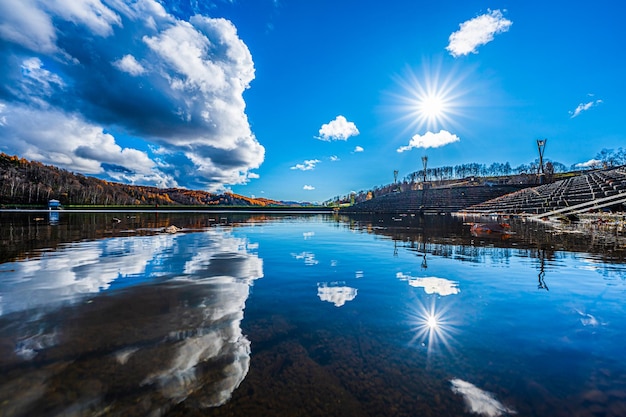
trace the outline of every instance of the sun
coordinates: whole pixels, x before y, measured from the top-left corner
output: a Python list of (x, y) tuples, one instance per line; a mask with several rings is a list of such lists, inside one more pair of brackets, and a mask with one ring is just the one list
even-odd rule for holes
[(432, 123), (436, 122), (441, 119), (446, 115), (448, 111), (448, 107), (446, 101), (446, 97), (436, 94), (429, 94), (425, 96), (420, 98), (420, 102), (418, 104), (418, 110), (422, 117), (427, 120), (428, 123)]
[(394, 102), (392, 108), (401, 114), (399, 121), (405, 124), (406, 130), (415, 131), (443, 129), (449, 130), (455, 127), (463, 116), (462, 108), (464, 107), (463, 97), (467, 94), (461, 87), (466, 75), (460, 75), (453, 71), (444, 75), (440, 65), (436, 66), (425, 65), (423, 72), (419, 74), (412, 70), (407, 70), (403, 76), (395, 78), (399, 88), (397, 92), (391, 94)]
[(438, 326), (438, 321), (437, 317), (433, 315), (429, 315), (426, 320), (426, 325), (432, 330), (436, 329)]

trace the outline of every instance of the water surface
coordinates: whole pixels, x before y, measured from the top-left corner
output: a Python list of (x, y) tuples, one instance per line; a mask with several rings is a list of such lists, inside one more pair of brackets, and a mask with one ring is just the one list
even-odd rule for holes
[[(449, 216), (380, 218), (319, 215), (260, 215), (196, 213), (64, 213), (51, 217), (46, 213), (1, 213), (0, 316), (0, 416), (149, 415), (455, 416), (470, 415), (573, 416), (626, 416), (626, 368), (623, 351), (626, 329), (626, 273), (620, 244), (552, 233), (537, 225), (512, 221), (513, 236), (472, 236), (463, 221)], [(170, 223), (183, 229), (176, 234), (163, 232)]]

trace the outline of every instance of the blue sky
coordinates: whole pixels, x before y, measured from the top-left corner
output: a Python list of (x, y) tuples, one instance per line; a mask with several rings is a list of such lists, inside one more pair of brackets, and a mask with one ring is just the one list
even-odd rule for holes
[(430, 167), (468, 163), (508, 162), (514, 167), (537, 159), (536, 139), (548, 138), (544, 157), (568, 165), (588, 162), (603, 148), (616, 149), (626, 144), (623, 101), (626, 96), (625, 7), (620, 1), (485, 1), (255, 0), (173, 1), (137, 0), (0, 0), (0, 151), (106, 179), (139, 184), (233, 191), (244, 195), (287, 200), (318, 201), (392, 182), (395, 169), (401, 178), (421, 168), (421, 156), (428, 155)]

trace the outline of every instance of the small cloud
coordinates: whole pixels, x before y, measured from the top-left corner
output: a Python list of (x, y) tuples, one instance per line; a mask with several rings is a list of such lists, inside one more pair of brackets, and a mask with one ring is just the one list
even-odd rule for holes
[(59, 76), (43, 68), (43, 63), (39, 58), (33, 57), (35, 58), (29, 58), (23, 61), (21, 66), (22, 74), (25, 79), (25, 83), (23, 86), (24, 92), (29, 95), (36, 92), (43, 95), (48, 96), (56, 91), (65, 87), (65, 84)]
[(256, 173), (250, 172), (247, 173), (247, 178), (250, 179), (256, 179), (260, 178), (260, 175)]
[(456, 57), (470, 54), (471, 53), (477, 54), (477, 47), (487, 44), (493, 40), (495, 34), (507, 32), (513, 22), (505, 18), (500, 10), (490, 10), (489, 13), (481, 15), (460, 24), (460, 29), (449, 36), (449, 44), (446, 48), (452, 56)]
[(360, 146), (356, 146), (353, 152), (356, 153), (364, 152), (364, 148)]
[(144, 67), (136, 60), (134, 56), (127, 54), (122, 58), (112, 63), (116, 68), (133, 76), (137, 76), (145, 73), (146, 71)]
[(289, 168), (292, 170), (300, 170), (305, 171), (312, 170), (315, 168), (316, 164), (320, 163), (321, 161), (317, 159), (313, 159), (315, 160), (306, 160), (301, 164), (297, 164)]
[(340, 115), (327, 124), (323, 124), (319, 131), (319, 136), (316, 138), (325, 141), (338, 140), (342, 140), (346, 141), (349, 137), (358, 135), (359, 132), (356, 126), (353, 122), (349, 122), (344, 116)]
[(603, 102), (603, 101), (599, 99), (597, 100), (592, 101), (585, 103), (580, 103), (574, 111), (570, 111), (571, 118), (574, 118), (580, 115), (581, 113), (599, 105)]
[(449, 382), (452, 384), (452, 391), (456, 394), (462, 395), (467, 406), (470, 412), (490, 417), (497, 417), (506, 414), (516, 414), (516, 411), (508, 408), (496, 399), (492, 393), (480, 389), (474, 385), (466, 381), (459, 379), (454, 379)]
[(578, 168), (590, 168), (600, 166), (602, 165), (602, 161), (596, 159), (592, 159), (585, 162), (582, 162), (575, 165)]
[(315, 190), (315, 187), (310, 185), (304, 185), (303, 188), (303, 190)]
[(423, 135), (416, 134), (411, 139), (407, 146), (403, 146), (397, 149), (397, 152), (401, 153), (416, 148), (436, 148), (460, 141), (459, 137), (444, 130), (440, 130), (438, 133), (428, 132)]
[(330, 160), (331, 162), (335, 162), (340, 160), (339, 157), (335, 156), (337, 155), (332, 155), (331, 157), (330, 155)]

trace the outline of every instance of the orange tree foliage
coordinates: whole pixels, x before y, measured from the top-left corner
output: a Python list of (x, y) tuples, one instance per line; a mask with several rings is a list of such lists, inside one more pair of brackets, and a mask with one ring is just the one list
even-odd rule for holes
[(268, 204), (281, 204), (267, 199), (254, 199), (231, 193), (217, 194), (204, 191), (175, 188), (160, 189), (156, 187), (121, 184), (86, 176), (55, 167), (0, 153), (0, 205), (22, 204), (45, 205), (51, 199), (57, 199), (64, 205), (212, 205), (219, 204), (264, 206)]

